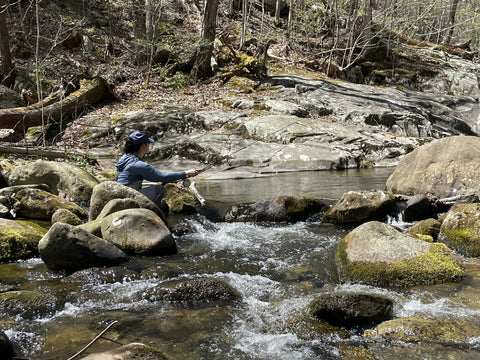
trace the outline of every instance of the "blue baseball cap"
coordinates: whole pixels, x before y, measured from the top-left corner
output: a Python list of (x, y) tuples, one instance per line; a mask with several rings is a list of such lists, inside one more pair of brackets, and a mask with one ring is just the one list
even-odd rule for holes
[(132, 133), (129, 136), (133, 141), (135, 145), (139, 145), (145, 143), (152, 143), (155, 141), (151, 138), (150, 138), (144, 133), (140, 131), (136, 131)]

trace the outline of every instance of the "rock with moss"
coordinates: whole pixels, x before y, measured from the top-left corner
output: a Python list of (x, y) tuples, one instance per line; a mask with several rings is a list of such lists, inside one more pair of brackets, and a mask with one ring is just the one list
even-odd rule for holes
[(173, 184), (166, 184), (165, 188), (166, 188), (165, 200), (168, 206), (171, 213), (184, 214), (188, 214), (195, 213), (199, 211), (201, 207), (200, 203), (190, 189)]
[(161, 217), (163, 221), (166, 221), (165, 215), (157, 205), (140, 192), (114, 181), (105, 181), (94, 187), (90, 203), (90, 207), (89, 220), (95, 220), (110, 201), (114, 199), (131, 199), (138, 205), (137, 207), (151, 210)]
[(438, 240), (458, 252), (466, 256), (473, 257), (480, 257), (480, 234), (478, 230), (480, 226), (480, 203), (473, 203), (471, 204), (458, 204), (451, 208), (446, 215), (442, 223)]
[(463, 194), (468, 194), (474, 189), (480, 189), (480, 138), (473, 136), (452, 136), (443, 138), (421, 146), (408, 154), (401, 159), (394, 171), (388, 179), (386, 185), (388, 190), (395, 193), (407, 195), (422, 194), (428, 194), (440, 199), (454, 196), (459, 197)]
[(80, 218), (86, 218), (87, 214), (85, 210), (74, 202), (71, 202), (49, 192), (36, 188), (22, 187), (14, 195), (16, 201), (13, 206), (17, 216), (20, 217), (50, 221), (54, 212), (58, 209), (66, 209)]
[(55, 211), (52, 215), (51, 219), (51, 223), (61, 222), (76, 226), (82, 224), (83, 222), (77, 215), (70, 211), (66, 209), (60, 208)]
[(28, 221), (0, 219), (0, 262), (10, 261), (38, 256), (38, 243), (48, 230), (39, 225)]
[(70, 272), (92, 267), (117, 265), (127, 260), (126, 254), (111, 243), (105, 240), (95, 236), (83, 229), (64, 223), (54, 223), (38, 244), (38, 247), (41, 258), (49, 269), (58, 270), (64, 270)]
[(5, 173), (5, 177), (9, 186), (25, 184), (45, 184), (49, 186), (53, 193), (71, 201), (80, 202), (89, 202), (94, 186), (98, 185), (98, 180), (87, 171), (80, 167), (67, 162), (60, 162), (39, 160), (19, 166)]
[(408, 229), (407, 233), (423, 240), (422, 236), (430, 236), (432, 240), (436, 240), (440, 232), (441, 224), (439, 220), (432, 218), (422, 220), (418, 222)]
[(176, 243), (169, 229), (160, 217), (152, 211), (147, 209), (139, 208), (119, 211), (112, 214), (100, 220), (101, 228), (102, 238), (114, 244), (128, 254), (136, 255), (140, 254), (147, 255), (165, 255), (177, 253)]
[(465, 272), (462, 266), (461, 259), (443, 244), (426, 242), (404, 234), (391, 226), (380, 222), (373, 221), (361, 225), (350, 232), (342, 239), (337, 249), (336, 258), (339, 280), (344, 281), (359, 282), (372, 285), (398, 287), (461, 281), (465, 276)]
[(408, 318), (400, 318), (387, 321), (380, 324), (374, 329), (365, 331), (365, 335), (368, 337), (380, 336), (387, 339), (409, 342), (438, 343), (448, 345), (453, 345), (471, 347), (471, 339), (480, 337), (480, 326), (474, 322), (466, 319), (434, 319), (418, 317), (412, 317)]
[(338, 224), (357, 224), (373, 220), (380, 220), (384, 219), (396, 209), (396, 198), (392, 193), (379, 190), (377, 191), (368, 191), (350, 191), (344, 194), (331, 208), (327, 210), (323, 217), (322, 221), (326, 222), (330, 222)]
[(308, 197), (294, 196), (281, 196), (249, 204), (242, 204), (233, 206), (225, 216), (225, 221), (230, 222), (238, 221), (241, 222), (290, 222), (303, 221), (326, 210), (327, 206), (320, 200)]
[(6, 314), (11, 317), (20, 316), (24, 318), (44, 317), (54, 310), (60, 304), (58, 298), (50, 292), (38, 290), (32, 290), (30, 291), (12, 291), (0, 293), (0, 311), (2, 314)]
[(392, 300), (384, 296), (372, 294), (356, 293), (334, 293), (330, 294), (323, 294), (318, 296), (308, 305), (307, 310), (308, 314), (317, 319), (326, 321), (332, 325), (352, 328), (370, 323), (378, 323), (388, 320), (392, 318), (392, 310), (393, 304)]
[(229, 301), (239, 299), (241, 296), (234, 288), (222, 280), (209, 278), (199, 278), (195, 279), (182, 281), (173, 287), (162, 286), (151, 290), (145, 297), (151, 301), (161, 300), (173, 302), (187, 302), (191, 303), (196, 302)]
[(80, 359), (82, 360), (167, 360), (163, 353), (157, 349), (146, 345), (141, 343), (131, 343), (112, 350), (107, 351), (98, 353), (94, 353), (87, 356)]

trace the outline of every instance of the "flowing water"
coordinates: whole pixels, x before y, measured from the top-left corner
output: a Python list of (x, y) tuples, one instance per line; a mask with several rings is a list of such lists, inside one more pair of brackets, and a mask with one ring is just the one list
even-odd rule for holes
[[(0, 265), (0, 284), (23, 290), (36, 290), (55, 295), (57, 300), (39, 313), (18, 309), (16, 318), (0, 318), (0, 324), (7, 334), (20, 348), (22, 356), (32, 359), (68, 359), (114, 321), (118, 322), (84, 354), (106, 350), (132, 342), (141, 342), (158, 348), (170, 359), (304, 360), (309, 359), (480, 359), (480, 339), (472, 338), (469, 346), (440, 345), (434, 343), (410, 343), (363, 338), (361, 329), (340, 330), (336, 329), (318, 336), (313, 332), (303, 310), (317, 294), (336, 291), (359, 291), (385, 295), (394, 299), (394, 317), (421, 316), (436, 318), (458, 318), (480, 323), (480, 281), (479, 264), (471, 259), (465, 259), (469, 267), (469, 277), (461, 284), (424, 287), (399, 291), (361, 285), (336, 283), (332, 261), (337, 244), (350, 229), (323, 224), (316, 220), (292, 224), (263, 225), (213, 222), (206, 217), (197, 215), (181, 222), (190, 232), (177, 238), (178, 254), (166, 257), (137, 257), (122, 267), (68, 277), (48, 270), (39, 259)], [(382, 189), (391, 170), (387, 169), (356, 171), (285, 174), (257, 179), (213, 180), (200, 182), (197, 187), (208, 203), (220, 208), (236, 203), (255, 201), (281, 195), (301, 195), (318, 197), (331, 202), (346, 191), (364, 189)], [(169, 284), (176, 280), (195, 278), (199, 276), (224, 280), (241, 294), (241, 301), (223, 303), (181, 304), (148, 300), (145, 294), (156, 287)]]

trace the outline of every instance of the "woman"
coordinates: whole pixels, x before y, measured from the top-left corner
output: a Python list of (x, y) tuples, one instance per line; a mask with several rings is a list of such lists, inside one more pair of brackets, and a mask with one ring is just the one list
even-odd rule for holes
[(159, 171), (143, 161), (143, 156), (149, 152), (149, 145), (155, 141), (150, 138), (144, 133), (140, 131), (134, 131), (128, 138), (124, 150), (124, 154), (116, 164), (117, 176), (116, 181), (122, 184), (130, 187), (140, 192), (159, 205), (161, 205), (161, 200), (167, 190), (161, 185), (153, 185), (143, 188), (142, 187), (143, 180), (165, 183), (169, 183), (189, 177), (195, 176), (201, 171), (198, 169), (190, 169), (190, 170), (166, 174)]

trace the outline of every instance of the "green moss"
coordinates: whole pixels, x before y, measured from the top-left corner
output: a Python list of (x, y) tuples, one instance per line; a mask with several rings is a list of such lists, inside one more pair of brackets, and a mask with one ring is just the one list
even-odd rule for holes
[(444, 243), (458, 251), (463, 254), (472, 257), (476, 257), (480, 256), (480, 237), (477, 230), (472, 228), (455, 228), (453, 229), (446, 229), (442, 230), (442, 238)]
[(388, 263), (382, 262), (357, 262), (353, 263), (348, 261), (346, 253), (347, 235), (341, 242), (337, 250), (337, 256), (340, 275), (351, 281), (383, 286), (398, 286), (402, 287), (413, 286), (421, 284), (435, 284), (445, 282), (457, 282), (462, 280), (465, 276), (465, 272), (452, 253), (444, 244), (432, 244), (430, 252), (422, 254), (413, 258), (404, 259)]
[(175, 213), (191, 213), (195, 212), (198, 206), (198, 203), (192, 191), (188, 189), (184, 188), (180, 188), (174, 184), (167, 184), (166, 188), (167, 192), (165, 196), (165, 199), (169, 207), (170, 212)]
[(47, 230), (41, 226), (32, 222), (26, 221), (21, 221), (3, 220), (2, 218), (0, 230), (0, 261), (8, 261), (27, 258), (38, 254), (38, 243), (45, 234)]
[(166, 357), (164, 356), (162, 352), (152, 347), (146, 346), (142, 348), (137, 350), (132, 354), (128, 356), (125, 360), (166, 360)]

